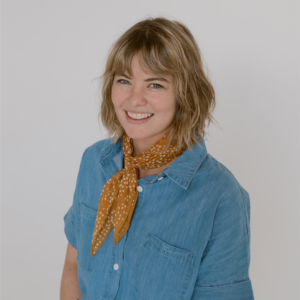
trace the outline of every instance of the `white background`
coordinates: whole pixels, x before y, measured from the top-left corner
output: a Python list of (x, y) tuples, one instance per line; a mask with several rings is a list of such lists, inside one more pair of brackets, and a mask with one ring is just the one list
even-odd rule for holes
[(221, 127), (210, 125), (209, 130), (210, 135), (206, 143), (208, 152), (227, 167), (250, 194), (251, 204), (251, 254), (250, 275), (256, 300), (299, 299), (299, 71), (299, 1), (258, 0), (246, 1), (213, 0), (199, 1), (183, 0), (121, 1), (29, 0), (25, 1), (3, 0), (2, 5), (2, 236), (2, 295), (5, 300), (18, 299), (43, 300), (58, 299), (67, 242), (64, 232), (63, 217), (71, 205), (81, 157), (86, 148), (97, 141), (105, 138), (106, 131), (97, 121), (100, 100), (96, 78), (101, 75), (110, 46), (125, 30), (144, 18), (161, 16), (181, 21), (189, 27), (198, 42), (216, 92), (217, 107), (214, 114)]

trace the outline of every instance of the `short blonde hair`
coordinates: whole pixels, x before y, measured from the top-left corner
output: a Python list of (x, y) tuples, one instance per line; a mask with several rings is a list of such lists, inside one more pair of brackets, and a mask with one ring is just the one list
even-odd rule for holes
[(127, 72), (132, 76), (131, 67), (131, 61), (134, 55), (138, 53), (141, 54), (141, 63), (144, 68), (151, 73), (156, 74), (168, 74), (173, 76), (175, 89), (176, 101), (176, 111), (168, 137), (166, 148), (168, 149), (174, 142), (180, 148), (190, 148), (196, 143), (201, 146), (200, 141), (204, 139), (206, 135), (205, 128), (205, 122), (208, 122), (207, 127), (211, 121), (214, 123), (214, 119), (211, 114), (215, 106), (215, 93), (213, 87), (204, 71), (203, 64), (199, 48), (193, 36), (188, 28), (178, 21), (171, 21), (164, 18), (149, 18), (137, 23), (129, 29), (115, 42), (110, 51), (107, 61), (104, 73), (101, 77), (102, 81), (102, 99), (101, 108), (98, 117), (101, 117), (102, 123), (108, 131), (108, 138), (113, 136), (112, 142), (114, 143), (124, 134), (124, 129), (121, 125), (117, 117), (111, 97), (111, 90), (115, 74), (123, 74)]

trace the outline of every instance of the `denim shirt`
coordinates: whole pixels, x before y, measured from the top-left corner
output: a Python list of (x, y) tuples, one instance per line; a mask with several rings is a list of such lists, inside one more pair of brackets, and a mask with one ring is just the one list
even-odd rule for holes
[(208, 153), (204, 141), (199, 145), (195, 144), (192, 150), (187, 149), (182, 155), (158, 175), (151, 175), (138, 180), (138, 198), (128, 231), (115, 246), (112, 229), (96, 254), (92, 257), (91, 252), (92, 236), (100, 197), (103, 186), (114, 174), (123, 168), (122, 136), (116, 143), (112, 143), (112, 138), (98, 141), (85, 150), (82, 157), (76, 184), (72, 205), (64, 217), (66, 237), (71, 245), (77, 249), (78, 271), (78, 280), (83, 299), (96, 300), (220, 300), (254, 300), (251, 281), (249, 277), (250, 255), (250, 196), (227, 168)]

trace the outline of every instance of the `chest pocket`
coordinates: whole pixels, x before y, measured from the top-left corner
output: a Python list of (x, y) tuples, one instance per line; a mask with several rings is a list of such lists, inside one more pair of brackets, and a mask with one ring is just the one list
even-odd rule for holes
[(164, 241), (151, 233), (148, 233), (145, 240), (138, 253), (134, 268), (134, 273), (136, 288), (136, 290), (141, 300), (180, 300), (185, 299), (186, 293), (191, 279), (194, 261), (194, 254), (191, 252), (184, 249), (173, 246)]
[(97, 210), (87, 207), (85, 204), (81, 203), (79, 208), (80, 212), (79, 229), (79, 243), (77, 249), (77, 258), (79, 267), (89, 272), (91, 272), (93, 266), (94, 258), (91, 254), (91, 250), (92, 238), (96, 218), (97, 214)]

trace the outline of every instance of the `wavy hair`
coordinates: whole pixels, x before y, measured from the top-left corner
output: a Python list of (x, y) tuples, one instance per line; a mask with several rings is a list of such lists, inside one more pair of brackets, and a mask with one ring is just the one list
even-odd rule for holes
[(168, 136), (166, 148), (168, 148), (175, 143), (180, 148), (190, 148), (196, 143), (201, 146), (201, 141), (206, 137), (205, 126), (209, 126), (210, 122), (215, 123), (212, 113), (215, 107), (215, 93), (211, 83), (204, 71), (204, 67), (199, 47), (189, 29), (184, 25), (177, 21), (173, 21), (163, 18), (149, 18), (137, 23), (125, 32), (113, 45), (110, 50), (103, 75), (99, 78), (102, 80), (102, 100), (98, 121), (100, 116), (103, 125), (108, 131), (108, 138), (113, 137), (112, 142), (114, 143), (124, 134), (124, 129), (121, 125), (117, 117), (111, 97), (112, 86), (115, 74), (123, 74), (127, 72), (132, 76), (131, 67), (131, 61), (134, 55), (140, 53), (142, 67), (154, 74), (168, 74), (173, 75), (176, 99), (176, 112)]

